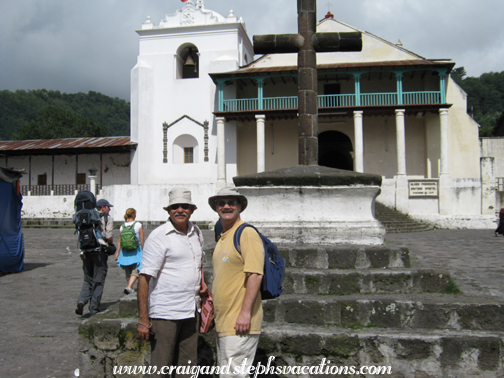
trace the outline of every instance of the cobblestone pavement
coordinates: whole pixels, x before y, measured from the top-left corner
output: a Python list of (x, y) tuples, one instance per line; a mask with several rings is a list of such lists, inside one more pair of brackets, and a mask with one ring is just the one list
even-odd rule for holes
[[(79, 366), (78, 326), (89, 314), (86, 305), (83, 318), (74, 314), (77, 296), (83, 280), (82, 266), (76, 247), (76, 237), (71, 229), (25, 229), (25, 270), (19, 273), (0, 276), (0, 378), (13, 378), (74, 377), (74, 371)], [(403, 234), (389, 234), (384, 238), (387, 245), (404, 245), (410, 249), (413, 266), (438, 267), (449, 269), (459, 286), (467, 294), (477, 294), (482, 287), (486, 294), (504, 296), (504, 270), (501, 256), (504, 245), (504, 237), (495, 238), (493, 230), (437, 230), (427, 232)], [(102, 311), (118, 301), (126, 284), (123, 271), (109, 257), (109, 269), (102, 301)], [(213, 231), (204, 231), (208, 247), (213, 245)]]
[(483, 293), (504, 298), (504, 236), (495, 237), (494, 230), (434, 230), (432, 231), (402, 234), (386, 234), (385, 239), (385, 245), (404, 245), (409, 249), (412, 267), (418, 267), (445, 268), (449, 270), (457, 285), (462, 289), (465, 294), (474, 294)]

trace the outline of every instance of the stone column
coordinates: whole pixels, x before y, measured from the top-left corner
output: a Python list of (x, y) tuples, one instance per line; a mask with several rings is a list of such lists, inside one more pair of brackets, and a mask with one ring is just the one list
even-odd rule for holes
[(363, 111), (354, 111), (354, 128), (355, 150), (355, 171), (363, 173), (364, 172), (363, 165), (363, 153), (364, 155), (363, 146)]
[(440, 119), (440, 149), (441, 147), (440, 155), (441, 159), (440, 164), (440, 177), (443, 176), (449, 177), (449, 134), (448, 113), (448, 109), (439, 109)]
[(97, 195), (96, 190), (96, 176), (89, 176), (90, 184), (90, 189), (91, 193), (96, 196)]
[(396, 210), (408, 214), (409, 210), (408, 183), (406, 172), (406, 160), (405, 137), (405, 124), (404, 117), (405, 109), (395, 109), (396, 117), (396, 135), (397, 157), (396, 192)]
[(395, 109), (396, 117), (396, 134), (397, 156), (397, 175), (406, 175), (406, 161), (405, 138), (405, 124), (404, 117), (405, 109)]
[(255, 118), (256, 118), (257, 140), (257, 173), (264, 172), (265, 170), (265, 115), (256, 115)]
[(225, 117), (216, 117), (217, 127), (217, 160), (218, 164), (217, 181), (218, 186), (224, 186), (226, 182), (225, 165)]
[(298, 54), (298, 92), (299, 132), (298, 136), (299, 140), (299, 165), (312, 165), (316, 166), (318, 163), (318, 107), (317, 86), (318, 80), (316, 62), (316, 52), (312, 42), (316, 31), (316, 1), (312, 0), (298, 0), (298, 29), (299, 33), (303, 38), (303, 44)]
[(449, 176), (449, 141), (448, 118), (448, 109), (444, 108), (445, 109), (439, 109), (440, 119), (440, 162), (439, 185), (439, 215), (451, 215), (453, 212), (451, 206), (451, 201), (453, 194), (450, 177)]

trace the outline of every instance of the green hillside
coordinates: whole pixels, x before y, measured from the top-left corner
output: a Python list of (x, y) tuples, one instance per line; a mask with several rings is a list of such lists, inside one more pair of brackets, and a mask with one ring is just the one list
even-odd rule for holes
[(68, 94), (50, 90), (41, 89), (28, 91), (22, 90), (11, 91), (5, 90), (0, 91), (0, 140), (21, 139), (39, 139), (49, 136), (50, 138), (96, 136), (130, 136), (130, 104), (122, 99), (110, 97), (97, 92)]

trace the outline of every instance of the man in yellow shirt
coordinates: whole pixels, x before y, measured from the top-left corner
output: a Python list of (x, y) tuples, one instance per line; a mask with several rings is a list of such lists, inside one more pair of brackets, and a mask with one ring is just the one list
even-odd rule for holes
[(243, 223), (240, 217), (240, 213), (245, 210), (248, 204), (247, 198), (239, 193), (235, 187), (225, 187), (218, 192), (216, 196), (210, 197), (208, 201), (213, 210), (218, 213), (223, 229), (222, 233), (213, 253), (213, 293), (217, 339), (217, 354), (219, 367), (230, 366), (229, 374), (221, 374), (220, 377), (248, 377), (247, 371), (253, 362), (259, 339), (263, 315), (261, 296), (259, 292), (264, 266), (264, 249), (262, 240), (254, 229), (247, 227), (243, 230), (240, 240), (241, 253), (236, 250), (233, 241), (234, 234), (239, 225)]

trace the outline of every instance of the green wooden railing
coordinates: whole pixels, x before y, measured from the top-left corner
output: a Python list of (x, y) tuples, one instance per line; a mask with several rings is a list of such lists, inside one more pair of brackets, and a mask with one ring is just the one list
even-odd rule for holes
[[(255, 98), (223, 100), (219, 107), (220, 111), (250, 111), (280, 109), (298, 109), (298, 100), (297, 96), (285, 96), (283, 97), (264, 97), (262, 103), (262, 107), (260, 107), (259, 99)], [(402, 92), (402, 105), (433, 104), (442, 104), (442, 97), (440, 91), (423, 91), (419, 92)], [(401, 105), (398, 100), (399, 96), (396, 92), (390, 92), (386, 93), (360, 93), (360, 106), (368, 106)], [(318, 95), (318, 108), (339, 107), (349, 107), (356, 106), (357, 103), (355, 94), (342, 94), (338, 95)]]

